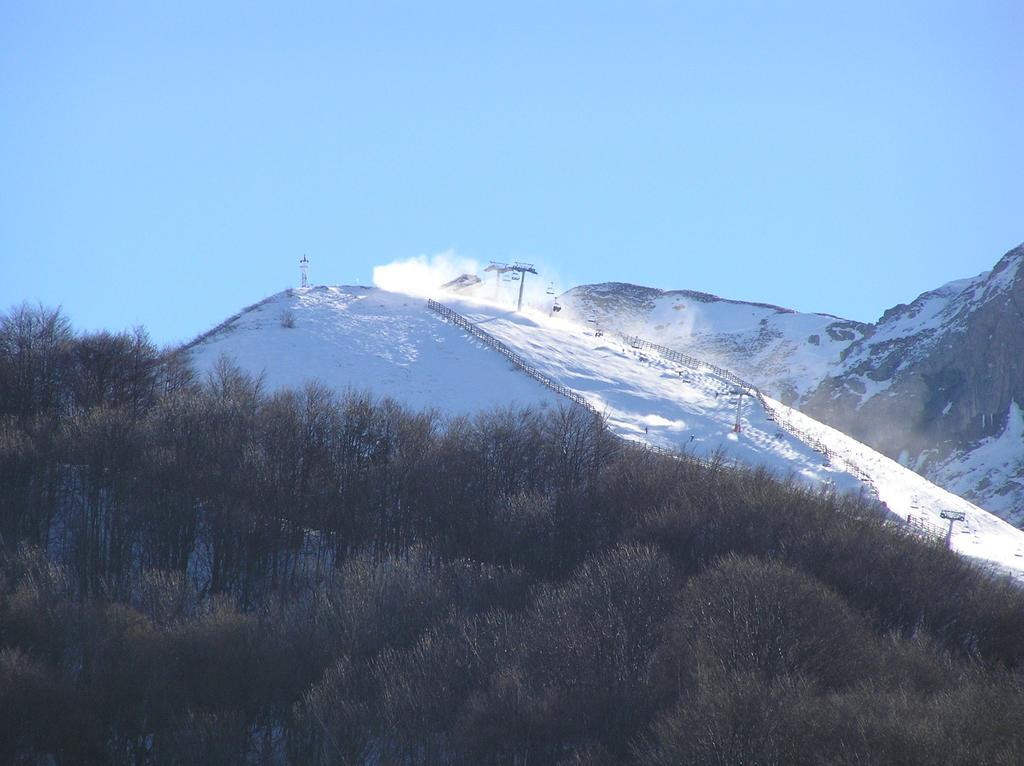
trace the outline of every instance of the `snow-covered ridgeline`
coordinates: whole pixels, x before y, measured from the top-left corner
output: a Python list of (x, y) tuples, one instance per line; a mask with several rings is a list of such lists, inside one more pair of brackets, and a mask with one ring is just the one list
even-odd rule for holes
[[(843, 443), (833, 431), (770, 399), (767, 411), (746, 395), (737, 401), (735, 382), (709, 369), (692, 369), (589, 328), (532, 309), (519, 314), (486, 302), (447, 296), (444, 301), (475, 327), (501, 343), (547, 381), (565, 388), (606, 416), (610, 429), (625, 438), (706, 458), (719, 452), (742, 464), (767, 466), (778, 473), (842, 491), (857, 491), (871, 485), (896, 514), (927, 510), (932, 517), (951, 506), (950, 495), (860, 445)], [(370, 288), (302, 288), (285, 292), (259, 304), (189, 350), (198, 370), (209, 370), (225, 354), (249, 372), (263, 375), (268, 388), (294, 387), (315, 379), (340, 392), (353, 387), (393, 398), (415, 408), (431, 408), (451, 417), (506, 405), (557, 406), (563, 398), (536, 380), (519, 373), (509, 357), (497, 354), (477, 335), (443, 322), (419, 299)], [(1005, 525), (993, 525), (969, 508), (967, 534), (954, 539), (955, 546), (974, 556), (1024, 571), (1024, 559), (1015, 556), (1023, 534)], [(809, 445), (780, 426), (785, 424), (800, 426)], [(738, 405), (741, 409), (742, 433), (733, 433)], [(836, 454), (826, 460), (817, 441)], [(853, 468), (869, 467), (869, 481)]]

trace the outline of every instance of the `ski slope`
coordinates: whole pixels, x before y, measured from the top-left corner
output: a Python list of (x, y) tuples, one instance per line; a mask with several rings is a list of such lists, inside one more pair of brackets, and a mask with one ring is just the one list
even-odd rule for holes
[(802, 313), (769, 304), (734, 301), (703, 293), (683, 290), (667, 291), (621, 283), (604, 283), (574, 287), (559, 298), (565, 317), (578, 322), (594, 319), (603, 326), (628, 334), (637, 334), (678, 350), (698, 349), (704, 358), (755, 382), (761, 387), (788, 401), (804, 398), (840, 364), (841, 352), (864, 333), (864, 324), (825, 314)]
[[(585, 397), (589, 403), (607, 414), (611, 429), (622, 436), (707, 457), (718, 451), (743, 464), (767, 466), (781, 475), (793, 474), (810, 483), (828, 484), (842, 491), (868, 489), (902, 521), (911, 519), (938, 535), (949, 529), (942, 512), (964, 512), (965, 520), (954, 524), (950, 547), (959, 552), (1024, 576), (1024, 532), (942, 488), (848, 436), (766, 396), (767, 411), (752, 397), (743, 396), (746, 406), (741, 415), (742, 432), (732, 433), (736, 412), (736, 386), (712, 371), (684, 368), (646, 350), (635, 349), (620, 339), (530, 310), (520, 314), (466, 299), (447, 299), (445, 303), (524, 356), (542, 372)], [(831, 460), (779, 427), (784, 422), (829, 450)]]
[[(192, 363), (200, 374), (209, 373), (223, 355), (251, 374), (262, 375), (268, 389), (297, 388), (316, 380), (340, 392), (350, 389), (371, 391), (375, 396), (390, 397), (414, 409), (435, 409), (446, 415), (472, 412), (502, 406), (557, 406), (562, 399), (525, 375), (511, 375), (506, 361), (488, 349), (465, 342), (463, 332), (438, 321), (425, 307), (422, 299), (365, 287), (317, 287), (281, 292), (251, 307), (190, 347)], [(293, 327), (284, 326), (289, 317)]]
[(582, 323), (593, 319), (606, 329), (637, 335), (680, 351), (688, 351), (744, 377), (775, 397), (862, 439), (940, 485), (1015, 524), (1024, 525), (1024, 450), (1020, 439), (1024, 384), (1019, 361), (1024, 355), (1024, 248), (1024, 244), (1006, 253), (992, 269), (972, 278), (953, 281), (888, 310), (870, 325), (823, 314), (806, 314), (770, 304), (737, 301), (690, 290), (664, 290), (625, 283), (580, 284), (559, 297), (562, 315)]
[[(956, 550), (1024, 577), (1024, 533), (837, 431), (766, 397), (763, 405), (710, 368), (685, 367), (648, 350), (636, 349), (620, 338), (531, 309), (518, 313), (486, 301), (447, 295), (443, 303), (529, 361), (542, 375), (575, 392), (607, 417), (609, 427), (621, 437), (706, 458), (718, 453), (741, 464), (765, 467), (816, 486), (873, 493), (904, 521), (909, 516), (935, 530), (945, 529), (941, 511), (963, 511), (967, 520), (956, 523), (951, 544)], [(248, 309), (189, 347), (193, 362), (199, 371), (210, 370), (223, 355), (253, 374), (262, 374), (267, 387), (298, 386), (315, 379), (337, 390), (367, 389), (379, 396), (389, 396), (413, 408), (433, 408), (450, 417), (496, 406), (558, 406), (565, 400), (513, 367), (507, 358), (427, 309), (424, 299), (363, 287), (319, 287), (286, 291)], [(801, 441), (779, 425), (785, 424), (811, 438)], [(805, 442), (826, 444), (831, 460)], [(733, 431), (739, 405), (741, 432)]]
[[(679, 449), (704, 459), (721, 452), (728, 459), (751, 465), (766, 465), (782, 475), (793, 473), (813, 483), (834, 485), (841, 490), (857, 490), (861, 485), (851, 476), (825, 464), (822, 455), (790, 435), (780, 431), (751, 396), (744, 393), (740, 402), (737, 386), (711, 373), (684, 369), (656, 356), (633, 348), (619, 338), (548, 317), (530, 309), (519, 314), (487, 303), (451, 298), (444, 303), (529, 360), (542, 373), (584, 397), (590, 405), (606, 416), (610, 429), (622, 437), (673, 450)], [(734, 432), (738, 408), (740, 412), (741, 433)]]
[(939, 533), (947, 533), (949, 522), (941, 517), (942, 511), (963, 512), (966, 520), (954, 523), (950, 546), (959, 553), (990, 562), (1002, 568), (1024, 575), (1024, 532), (991, 513), (932, 483), (920, 475), (843, 433), (777, 401), (769, 398), (767, 403), (780, 421), (789, 422), (813, 438), (825, 444), (840, 457), (832, 459), (837, 465), (862, 474), (878, 498), (903, 520), (911, 519), (923, 523)]

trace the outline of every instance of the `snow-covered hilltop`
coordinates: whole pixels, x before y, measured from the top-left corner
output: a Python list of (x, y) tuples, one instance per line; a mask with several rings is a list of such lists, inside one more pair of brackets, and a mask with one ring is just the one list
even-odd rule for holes
[(198, 372), (210, 371), (223, 355), (250, 373), (261, 375), (269, 388), (298, 387), (315, 380), (339, 391), (350, 389), (368, 390), (377, 397), (390, 397), (415, 409), (437, 409), (446, 414), (469, 413), (496, 406), (554, 406), (560, 398), (526, 376), (508, 374), (508, 365), (499, 355), (464, 341), (464, 333), (440, 322), (425, 307), (423, 299), (366, 287), (319, 287), (285, 291), (252, 306), (191, 347), (190, 354)]
[[(953, 547), (978, 558), (1024, 573), (1024, 534), (859, 443), (771, 399), (762, 406), (733, 382), (708, 365), (684, 365), (596, 329), (594, 325), (531, 309), (518, 314), (489, 302), (449, 294), (443, 301), (463, 318), (529, 362), (543, 377), (569, 389), (607, 417), (611, 429), (623, 437), (707, 457), (717, 453), (746, 465), (764, 465), (783, 475), (793, 474), (814, 485), (875, 493), (901, 520), (910, 516), (938, 530), (942, 510), (963, 510), (967, 521), (957, 524)], [(200, 371), (211, 369), (225, 355), (250, 372), (262, 375), (270, 387), (296, 386), (315, 379), (335, 389), (366, 388), (417, 408), (430, 407), (449, 415), (470, 414), (482, 408), (513, 404), (552, 407), (565, 400), (518, 370), (504, 356), (428, 309), (424, 300), (371, 288), (322, 287), (282, 292), (245, 311), (192, 346), (189, 353)], [(822, 329), (842, 320), (824, 317), (815, 320)], [(811, 439), (800, 439), (782, 427), (783, 421)], [(732, 430), (740, 407), (742, 432)], [(801, 325), (801, 332), (815, 327), (810, 320)]]

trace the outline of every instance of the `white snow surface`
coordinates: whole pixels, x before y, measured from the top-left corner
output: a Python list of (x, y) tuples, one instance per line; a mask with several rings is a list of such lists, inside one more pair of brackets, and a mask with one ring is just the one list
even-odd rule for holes
[[(554, 406), (563, 399), (525, 375), (513, 374), (510, 363), (477, 341), (467, 342), (464, 332), (441, 322), (425, 308), (424, 299), (373, 288), (357, 287), (316, 287), (286, 291), (256, 305), (191, 349), (192, 363), (201, 374), (211, 371), (222, 354), (253, 375), (263, 375), (265, 385), (271, 389), (286, 387), (297, 388), (316, 380), (340, 392), (348, 389), (367, 390), (378, 397), (391, 397), (414, 409), (436, 409), (446, 414), (468, 413), (499, 406)], [(284, 317), (290, 314), (294, 327), (283, 326)]]
[(862, 335), (862, 325), (827, 314), (801, 313), (773, 305), (729, 300), (703, 293), (681, 290), (665, 291), (619, 283), (604, 283), (574, 288), (559, 298), (566, 318), (645, 337), (655, 342), (686, 353), (695, 353), (750, 380), (777, 396), (785, 395), (789, 400), (800, 399), (811, 391), (840, 364), (840, 353)]
[[(773, 413), (771, 417), (752, 396), (742, 396), (740, 433), (733, 432), (739, 397), (734, 386), (706, 369), (685, 369), (650, 352), (636, 350), (611, 333), (596, 335), (593, 324), (581, 324), (530, 308), (519, 314), (485, 301), (447, 295), (439, 299), (526, 358), (544, 374), (578, 393), (607, 417), (610, 428), (622, 437), (707, 458), (718, 452), (740, 464), (765, 466), (781, 476), (792, 475), (813, 485), (874, 493), (903, 521), (910, 515), (938, 529), (947, 525), (939, 516), (943, 510), (964, 511), (967, 521), (954, 524), (952, 548), (1024, 578), (1024, 533), (845, 435), (771, 399), (766, 400)], [(321, 287), (286, 291), (256, 305), (191, 347), (192, 360), (199, 371), (210, 371), (223, 354), (251, 373), (262, 374), (269, 388), (295, 387), (315, 379), (337, 390), (368, 389), (378, 396), (389, 396), (413, 408), (434, 408), (446, 415), (469, 414), (485, 408), (510, 405), (557, 406), (566, 401), (515, 368), (500, 354), (428, 310), (423, 299), (364, 287)], [(835, 452), (832, 461), (778, 426), (787, 422)], [(287, 315), (295, 326), (282, 326)]]

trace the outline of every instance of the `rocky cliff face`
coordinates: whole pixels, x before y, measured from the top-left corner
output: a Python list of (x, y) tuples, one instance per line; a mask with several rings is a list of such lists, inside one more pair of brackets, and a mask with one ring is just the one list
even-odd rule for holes
[[(849, 345), (841, 364), (801, 404), (801, 408), (918, 470), (939, 483), (956, 483), (961, 494), (1019, 523), (1024, 519), (1024, 442), (1013, 444), (1015, 408), (1024, 404), (1024, 249), (1023, 245), (1007, 253), (992, 270), (973, 279), (954, 282), (887, 311), (869, 334)], [(1006, 442), (1006, 434), (1012, 438), (991, 456), (988, 470), (972, 467), (973, 481), (964, 482), (966, 463), (975, 464), (971, 454), (997, 441)]]
[(1024, 310), (1024, 244), (1006, 254), (991, 271), (926, 292), (912, 302), (889, 309), (877, 323), (869, 325), (820, 314), (802, 314), (776, 306), (738, 302), (689, 291), (664, 291), (614, 283), (576, 288), (560, 298), (568, 316), (622, 332), (643, 335), (663, 344), (707, 357), (753, 381), (771, 393), (910, 466), (941, 485), (1018, 524), (1024, 522)]

